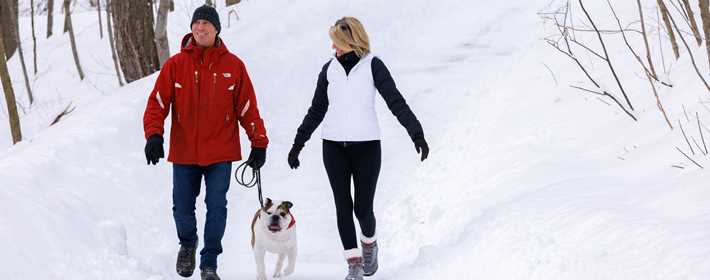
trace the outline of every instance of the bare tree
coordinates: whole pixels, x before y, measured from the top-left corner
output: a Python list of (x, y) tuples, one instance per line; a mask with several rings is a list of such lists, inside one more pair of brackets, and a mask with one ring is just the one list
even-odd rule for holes
[(34, 17), (35, 13), (34, 0), (30, 0), (31, 8), (31, 27), (32, 31), (33, 47), (33, 59), (34, 73), (36, 76), (37, 72), (37, 45), (35, 28), (35, 24)]
[[(595, 89), (589, 89), (578, 86), (570, 86), (573, 88), (577, 89), (611, 99), (625, 114), (635, 121), (637, 121), (637, 119), (632, 112), (623, 105), (616, 96), (607, 89), (603, 89), (597, 81), (587, 69), (577, 56), (573, 50), (570, 43), (571, 42), (603, 60), (607, 59), (583, 44), (574, 39), (570, 32), (571, 29), (568, 25), (570, 11), (569, 1), (565, 7), (565, 11), (556, 13), (548, 19), (553, 20), (559, 32), (559, 39), (554, 39), (546, 38), (547, 43), (554, 48), (574, 61), (579, 68), (585, 75), (589, 81), (595, 86)], [(562, 17), (561, 24), (558, 16)], [(601, 33), (597, 32), (598, 36)]]
[(582, 10), (594, 29), (597, 31), (597, 36), (600, 43), (602, 47), (604, 54), (604, 60), (606, 61), (609, 68), (627, 104), (632, 111), (635, 110), (629, 99), (612, 64), (611, 60), (607, 51), (607, 49), (602, 37), (598, 30), (597, 26), (584, 6), (582, 0), (579, 0), (579, 3)]
[(153, 20), (152, 5), (149, 1), (147, 6), (143, 1), (111, 1), (112, 17), (116, 42), (116, 47), (119, 60), (126, 82), (130, 83), (153, 73), (159, 69), (160, 64), (155, 43), (155, 37), (153, 27)]
[(99, 22), (99, 26), (100, 36), (101, 40), (103, 37), (103, 31), (101, 13), (101, 5), (100, 0), (96, 0), (97, 13)]
[(701, 14), (702, 24), (703, 22), (703, 29), (705, 37), (705, 44), (709, 62), (710, 64), (710, 0), (699, 0), (699, 6)]
[(667, 32), (671, 42), (673, 51), (677, 60), (680, 56), (679, 49), (675, 36), (671, 22), (670, 18), (670, 14), (668, 9), (663, 0), (657, 0), (658, 5), (665, 25)]
[(4, 28), (4, 36), (0, 39), (2, 39), (5, 45), (6, 54), (8, 59), (13, 56), (17, 48), (18, 43), (14, 35), (13, 30), (17, 29), (18, 23), (18, 4), (17, 0), (12, 0), (8, 1), (2, 1), (0, 7), (0, 28)]
[(683, 36), (674, 19), (670, 14), (669, 17), (678, 34), (680, 38), (687, 50), (693, 66), (696, 72), (700, 79), (703, 83), (708, 91), (710, 92), (710, 86), (703, 76), (700, 72), (694, 58), (692, 51)]
[(159, 62), (161, 67), (170, 56), (169, 44), (167, 36), (167, 30), (166, 30), (169, 5), (169, 0), (160, 0), (157, 19), (156, 28), (155, 26), (156, 45), (158, 53)]
[[(12, 84), (8, 71), (5, 48), (4, 47), (4, 42), (0, 39), (0, 78), (4, 90), (4, 94), (8, 110), (10, 128), (12, 136), (13, 145), (22, 140), (21, 129), (17, 107), (15, 100), (15, 95), (13, 91)], [(0, 28), (0, 37), (4, 37), (4, 33), (3, 28)]]
[(67, 33), (69, 30), (69, 18), (66, 16), (67, 10), (71, 10), (69, 8), (65, 8), (63, 3), (62, 5), (62, 12), (63, 12), (65, 16), (64, 16), (63, 33)]
[(46, 37), (48, 38), (52, 35), (53, 23), (53, 14), (54, 0), (48, 0), (47, 3), (47, 33)]
[(691, 29), (696, 39), (696, 40), (699, 47), (702, 43), (702, 37), (700, 34), (697, 23), (696, 22), (694, 13), (692, 9), (688, 0), (682, 0), (684, 9), (686, 12)]
[(70, 0), (64, 0), (63, 7), (65, 15), (65, 26), (69, 34), (72, 51), (75, 63), (80, 79), (83, 80), (84, 78), (84, 74), (82, 70), (77, 50), (73, 28), (71, 20), (70, 4)]
[(639, 15), (642, 31), (642, 36), (643, 38), (646, 51), (646, 58), (649, 65), (649, 69), (654, 77), (658, 77), (654, 67), (651, 55), (651, 51), (649, 45), (647, 35), (645, 23), (641, 1), (637, 0), (638, 9), (639, 11)]
[[(671, 129), (674, 129), (670, 121), (662, 104), (654, 83), (653, 83), (651, 75), (652, 75), (651, 71), (645, 66), (640, 56), (638, 55), (629, 42), (625, 32), (622, 31), (621, 34), (623, 39), (628, 49), (632, 54), (643, 70), (650, 84), (653, 93), (656, 99), (656, 103), (658, 108), (661, 112), (664, 118)], [(621, 22), (612, 5), (610, 0), (606, 0), (607, 3), (615, 19), (620, 30), (624, 29), (623, 28)]]
[(117, 57), (115, 47), (115, 43), (113, 38), (113, 34), (111, 20), (111, 0), (106, 0), (106, 11), (107, 25), (107, 29), (112, 59), (114, 63), (117, 78), (120, 86), (124, 86), (122, 81)]
[[(29, 79), (27, 72), (26, 65), (19, 35), (19, 25), (15, 25), (13, 30), (10, 30), (10, 36), (14, 37), (14, 38), (17, 43), (17, 48), (19, 55), (21, 66), (23, 72), (25, 84), (29, 99), (31, 105), (34, 101), (32, 91), (30, 86)], [(11, 14), (17, 14), (13, 9), (11, 4), (12, 0), (6, 0), (5, 2), (11, 9)]]

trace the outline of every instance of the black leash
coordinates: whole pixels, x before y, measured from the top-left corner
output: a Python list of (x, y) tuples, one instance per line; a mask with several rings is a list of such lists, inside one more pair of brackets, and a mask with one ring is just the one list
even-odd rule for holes
[[(247, 170), (247, 166), (248, 161), (245, 161), (237, 167), (234, 175), (237, 183), (249, 189), (257, 185), (259, 204), (260, 202), (261, 209), (264, 209), (264, 205), (263, 201), (261, 181), (260, 173), (260, 169), (252, 169), (252, 178), (246, 184), (245, 175)], [(239, 173), (241, 169), (241, 174)]]

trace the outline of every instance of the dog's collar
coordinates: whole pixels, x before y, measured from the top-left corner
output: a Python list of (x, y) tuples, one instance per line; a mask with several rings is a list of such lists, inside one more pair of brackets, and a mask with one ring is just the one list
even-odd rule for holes
[(292, 220), (287, 228), (288, 229), (292, 228), (295, 224), (296, 223), (295, 218), (291, 213), (291, 216)]

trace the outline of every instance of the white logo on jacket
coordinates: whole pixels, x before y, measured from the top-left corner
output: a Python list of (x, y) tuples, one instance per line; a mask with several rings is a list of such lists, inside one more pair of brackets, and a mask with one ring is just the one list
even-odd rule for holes
[[(290, 211), (293, 205), (290, 201), (273, 201), (269, 198), (267, 198), (263, 209), (260, 209), (256, 212), (251, 225), (252, 235), (251, 243), (253, 250), (256, 263), (257, 275), (257, 280), (266, 280), (264, 258), (267, 251), (273, 253), (278, 254), (278, 259), (273, 277), (276, 278), (288, 276), (294, 272), (297, 253), (297, 246), (295, 220)], [(288, 257), (288, 266), (282, 271), (283, 264), (285, 257)]]

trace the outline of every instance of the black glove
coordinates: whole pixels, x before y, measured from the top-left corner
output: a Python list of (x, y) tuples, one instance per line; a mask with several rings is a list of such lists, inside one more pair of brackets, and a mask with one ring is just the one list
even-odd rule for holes
[(152, 164), (155, 165), (159, 162), (159, 158), (164, 158), (163, 141), (163, 136), (155, 134), (148, 138), (144, 149), (147, 162), (148, 165)]
[(303, 147), (303, 145), (298, 145), (294, 144), (291, 149), (288, 155), (288, 163), (291, 168), (292, 169), (296, 169), (299, 167), (300, 163), (298, 156), (300, 152)]
[(428, 145), (424, 138), (422, 137), (414, 139), (415, 150), (416, 148), (417, 153), (421, 153), (421, 161), (423, 161), (428, 157), (429, 149)]
[(261, 148), (253, 147), (250, 153), (249, 157), (247, 161), (247, 165), (251, 167), (252, 169), (257, 170), (261, 168), (265, 163), (266, 157), (266, 148)]

